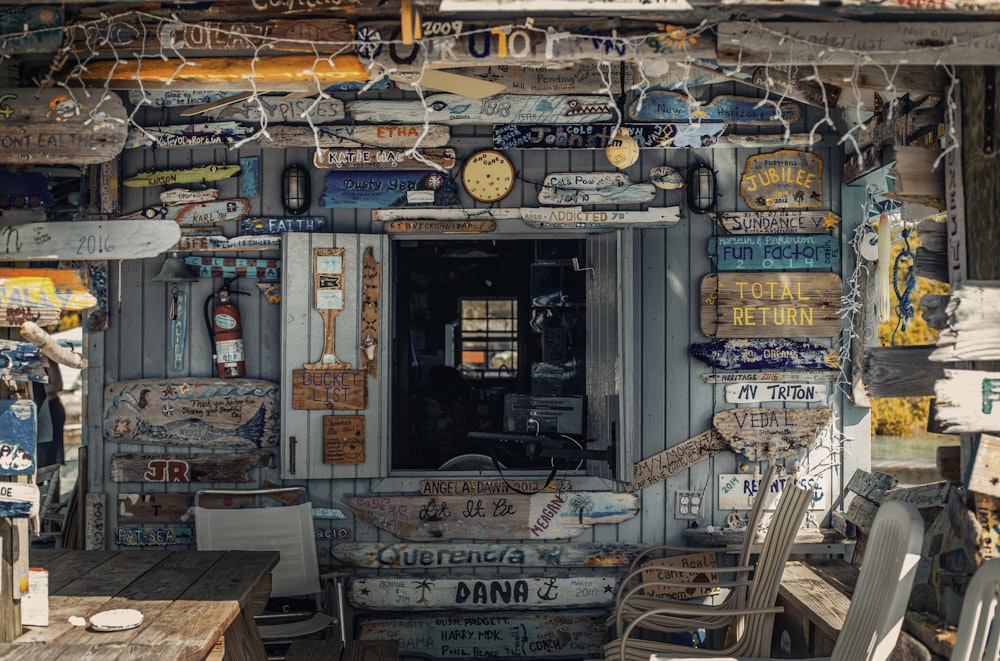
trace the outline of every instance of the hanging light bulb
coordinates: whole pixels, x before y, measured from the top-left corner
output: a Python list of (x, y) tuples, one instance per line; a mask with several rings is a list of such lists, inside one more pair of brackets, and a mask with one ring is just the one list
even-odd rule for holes
[(639, 145), (624, 126), (620, 126), (606, 148), (606, 156), (609, 162), (615, 167), (619, 169), (624, 169), (629, 167), (637, 161), (639, 154)]

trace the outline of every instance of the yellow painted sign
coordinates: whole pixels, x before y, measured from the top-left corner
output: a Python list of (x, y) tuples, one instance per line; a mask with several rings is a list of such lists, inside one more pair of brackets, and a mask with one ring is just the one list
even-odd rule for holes
[(0, 309), (31, 307), (36, 310), (83, 310), (97, 305), (97, 299), (83, 284), (77, 271), (54, 269), (30, 269), (0, 268)]
[(760, 210), (789, 209), (811, 209), (823, 206), (822, 185), (822, 160), (814, 153), (795, 150), (780, 150), (772, 153), (755, 155), (748, 158), (740, 183), (740, 192), (745, 202), (751, 209)]

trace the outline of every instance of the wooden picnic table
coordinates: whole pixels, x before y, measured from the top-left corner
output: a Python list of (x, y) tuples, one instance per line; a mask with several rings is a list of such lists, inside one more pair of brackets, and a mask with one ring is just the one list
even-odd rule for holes
[[(280, 557), (277, 551), (118, 551), (30, 550), (30, 566), (49, 570), (49, 626), (26, 626), (23, 633), (10, 644), (0, 646), (0, 660), (30, 659), (37, 661), (60, 659), (198, 661), (208, 659), (255, 661), (267, 659), (252, 617), (262, 612), (271, 589), (271, 572)], [(88, 619), (100, 611), (125, 608), (137, 610), (144, 615), (142, 623), (134, 629), (105, 632), (72, 625), (67, 618), (77, 616)]]

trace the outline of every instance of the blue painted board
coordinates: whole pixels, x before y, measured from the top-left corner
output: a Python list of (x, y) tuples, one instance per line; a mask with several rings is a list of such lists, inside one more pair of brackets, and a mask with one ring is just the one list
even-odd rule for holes
[(727, 95), (717, 96), (710, 101), (700, 105), (685, 93), (670, 91), (657, 90), (650, 91), (630, 104), (627, 110), (628, 118), (634, 121), (719, 121), (729, 123), (749, 125), (781, 125), (782, 121), (789, 123), (797, 121), (801, 113), (801, 108), (796, 103), (788, 101), (781, 102), (776, 109), (773, 102), (762, 103), (762, 99)]
[(0, 400), (0, 476), (32, 475), (36, 468), (35, 462), (37, 445), (37, 414), (34, 402), (28, 399), (19, 400)]
[(259, 157), (255, 156), (248, 156), (246, 157), (240, 157), (239, 162), (241, 169), (240, 179), (241, 191), (241, 196), (246, 198), (259, 196)]
[(708, 253), (719, 271), (752, 271), (829, 269), (840, 262), (840, 239), (829, 234), (811, 235), (772, 234), (767, 235), (718, 236), (709, 238)]
[[(616, 132), (616, 125), (607, 123), (583, 124), (493, 124), (493, 144), (496, 149), (606, 149)], [(642, 149), (697, 148), (712, 146), (717, 143), (725, 130), (725, 123), (689, 123), (623, 124)]]
[(120, 526), (115, 529), (115, 535), (113, 543), (117, 545), (133, 547), (190, 545), (194, 543), (194, 532), (192, 526)]
[(692, 344), (690, 350), (691, 356), (716, 368), (730, 370), (757, 369), (839, 369), (840, 361), (837, 349), (809, 342), (778, 338), (752, 338), (748, 339), (722, 339), (709, 342)]
[(24, 501), (0, 501), (0, 518), (6, 518), (29, 517), (32, 507), (32, 503)]
[(33, 53), (53, 53), (58, 50), (62, 43), (63, 37), (64, 13), (60, 6), (5, 6), (0, 9), (0, 34), (5, 35), (0, 41), (0, 51), (7, 55)]
[(189, 256), (184, 258), (185, 263), (194, 274), (201, 277), (244, 278), (258, 279), (264, 281), (277, 282), (280, 277), (280, 260), (194, 256)]
[(320, 200), (320, 205), (325, 208), (380, 208), (423, 205), (444, 206), (458, 203), (458, 189), (451, 179), (434, 170), (415, 170), (411, 171), (366, 171), (362, 173), (346, 171), (331, 171), (326, 175), (325, 188)]
[(21, 381), (47, 382), (47, 378), (42, 361), (39, 348), (34, 344), (12, 340), (0, 340), (0, 378)]
[[(47, 175), (41, 172), (22, 172), (18, 173), (0, 173), (0, 209), (29, 209), (48, 208), (54, 205), (56, 200), (49, 190)], [(0, 115), (4, 114), (0, 107)]]
[(300, 217), (264, 217), (246, 218), (241, 221), (241, 235), (275, 235), (287, 232), (321, 232), (326, 231), (327, 219), (319, 216), (304, 216)]

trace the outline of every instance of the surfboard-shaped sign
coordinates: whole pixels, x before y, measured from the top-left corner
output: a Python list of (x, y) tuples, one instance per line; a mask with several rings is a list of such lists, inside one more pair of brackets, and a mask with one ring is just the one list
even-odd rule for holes
[(713, 426), (729, 443), (732, 450), (743, 455), (749, 461), (780, 458), (795, 455), (812, 444), (820, 433), (830, 433), (825, 430), (832, 420), (831, 409), (749, 408), (734, 408), (721, 411), (713, 416)]
[(278, 385), (272, 382), (250, 379), (181, 379), (121, 381), (109, 384), (104, 389), (103, 431), (105, 441), (121, 443), (146, 443), (170, 446), (188, 446), (218, 449), (248, 449), (276, 447), (280, 439), (279, 420)]
[(840, 357), (837, 348), (808, 342), (778, 338), (730, 339), (691, 344), (690, 353), (693, 357), (718, 369), (731, 370), (759, 369), (768, 370), (792, 369), (797, 370), (840, 370)]
[(273, 453), (264, 449), (237, 454), (210, 454), (206, 453), (189, 455), (174, 454), (124, 453), (112, 455), (110, 475), (114, 482), (154, 483), (233, 482), (248, 482), (252, 480), (250, 473), (251, 469), (269, 466), (273, 458)]
[(47, 382), (47, 376), (42, 362), (39, 348), (34, 344), (12, 340), (0, 340), (0, 379), (19, 381)]
[(680, 218), (680, 209), (677, 205), (670, 207), (649, 207), (640, 211), (585, 210), (581, 207), (527, 208), (520, 208), (521, 219), (528, 225), (538, 228), (605, 228), (610, 229), (636, 226), (645, 228), (668, 227), (677, 223)]
[(234, 121), (222, 122), (196, 123), (135, 129), (129, 131), (124, 148), (130, 149), (154, 147), (159, 148), (189, 148), (198, 146), (231, 145), (253, 134), (258, 127), (242, 125)]
[(318, 168), (335, 169), (425, 169), (433, 165), (450, 170), (455, 164), (455, 153), (453, 149), (425, 149), (410, 151), (406, 150), (369, 148), (367, 149), (320, 149), (315, 152), (313, 165)]
[(332, 557), (349, 566), (377, 569), (462, 569), (512, 567), (566, 568), (571, 567), (616, 567), (627, 566), (645, 549), (644, 545), (612, 542), (547, 544), (534, 542), (502, 544), (464, 543), (459, 547), (451, 543), (404, 543), (348, 542), (334, 545), (331, 549)]
[(806, 403), (825, 402), (828, 397), (827, 385), (823, 383), (765, 382), (748, 382), (750, 383), (731, 384), (725, 385), (725, 394), (726, 402), (743, 404), (750, 403)]
[(119, 221), (144, 218), (148, 219), (171, 220), (183, 226), (216, 224), (234, 220), (240, 220), (249, 214), (251, 208), (247, 199), (235, 198), (171, 206), (149, 207), (138, 212), (119, 217)]
[(615, 111), (614, 103), (605, 95), (522, 95), (500, 94), (478, 99), (452, 94), (434, 94), (422, 100), (351, 101), (346, 104), (349, 115), (355, 122), (376, 123), (407, 123), (423, 117), (428, 122), (453, 125), (470, 124), (491, 124), (501, 120), (507, 123), (536, 122), (581, 124), (613, 120)]
[(752, 125), (764, 125), (793, 123), (799, 119), (801, 110), (798, 104), (789, 101), (777, 102), (756, 98), (727, 95), (718, 96), (706, 103), (695, 101), (686, 93), (662, 90), (650, 90), (630, 104), (627, 109), (628, 118), (634, 121), (702, 121)]
[(144, 220), (123, 221), (113, 220), (109, 221), (56, 221), (4, 227), (0, 231), (0, 261), (9, 261), (30, 259), (47, 260), (102, 260), (135, 259), (154, 257), (169, 249), (180, 238), (180, 228), (176, 224)]
[[(493, 146), (498, 149), (606, 149), (614, 138), (617, 128), (615, 124), (601, 123), (582, 124), (578, 123), (540, 123), (536, 120), (530, 123), (506, 123), (493, 125)], [(709, 147), (718, 143), (726, 128), (724, 123), (705, 122), (701, 123), (670, 123), (622, 124), (641, 149), (697, 148)]]
[(730, 234), (742, 235), (755, 234), (821, 234), (829, 232), (840, 223), (840, 216), (830, 211), (820, 211), (814, 212), (800, 211), (776, 210), (774, 211), (753, 211), (739, 212), (735, 211), (710, 214), (719, 226)]
[[(450, 127), (439, 124), (385, 124), (381, 125), (325, 125), (313, 127), (306, 126), (278, 125), (267, 128), (268, 135), (259, 137), (257, 141), (261, 147), (280, 148), (300, 147), (321, 148), (437, 148), (446, 147), (450, 139)], [(407, 121), (414, 121), (419, 116), (410, 116)]]
[(325, 208), (374, 208), (417, 205), (444, 206), (458, 203), (458, 189), (453, 181), (437, 170), (379, 171), (359, 173), (344, 171), (331, 171), (326, 176), (324, 190), (320, 199), (320, 205)]
[(265, 117), (268, 124), (293, 124), (297, 123), (319, 125), (339, 121), (345, 119), (344, 104), (340, 99), (329, 97), (288, 99), (281, 95), (264, 95), (227, 105), (211, 112), (217, 120), (260, 124)]
[(210, 165), (174, 170), (141, 172), (124, 179), (122, 183), (128, 187), (144, 187), (168, 185), (186, 183), (198, 183), (222, 180), (239, 174), (241, 168), (237, 165), (217, 165)]
[(634, 517), (640, 507), (635, 495), (604, 492), (543, 493), (530, 495), (485, 496), (478, 498), (439, 496), (432, 497), (406, 496), (377, 498), (365, 497), (345, 497), (344, 501), (362, 521), (388, 531), (403, 539), (418, 541), (436, 541), (459, 538), (510, 539), (563, 539), (576, 537), (596, 523), (617, 523)]
[(425, 574), (411, 578), (395, 576), (356, 578), (349, 581), (347, 587), (347, 599), (354, 608), (366, 610), (404, 610), (414, 612), (433, 610), (473, 610), (477, 611), (505, 609), (528, 610), (583, 607), (603, 607), (611, 604), (614, 600), (616, 577), (611, 575), (547, 575), (541, 576), (429, 576)]
[(631, 181), (627, 174), (620, 172), (605, 172), (567, 173), (551, 173), (546, 175), (538, 197), (540, 203), (553, 205), (616, 204), (644, 203), (653, 200), (657, 191), (656, 187), (649, 183), (636, 183)]
[(758, 235), (713, 236), (708, 239), (708, 254), (719, 271), (767, 271), (776, 270), (787, 271), (811, 269), (829, 269), (840, 262), (840, 239), (829, 234), (796, 235), (774, 234)]
[(0, 476), (34, 475), (36, 468), (37, 434), (37, 413), (35, 403), (28, 398), (18, 400), (0, 400)]

